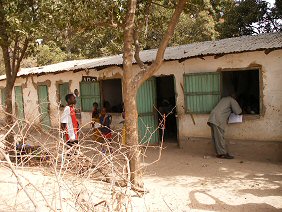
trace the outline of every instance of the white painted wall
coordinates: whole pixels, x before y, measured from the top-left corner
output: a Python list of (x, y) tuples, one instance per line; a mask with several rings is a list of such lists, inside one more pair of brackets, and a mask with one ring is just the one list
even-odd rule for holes
[[(188, 73), (213, 72), (223, 69), (246, 68), (252, 65), (256, 64), (261, 67), (262, 73), (262, 99), (264, 107), (264, 111), (260, 117), (254, 119), (247, 116), (243, 123), (230, 125), (227, 129), (226, 136), (228, 138), (250, 140), (282, 140), (282, 73), (282, 50), (277, 50), (271, 52), (267, 55), (262, 51), (226, 55), (216, 59), (212, 56), (208, 56), (203, 58), (192, 58), (180, 63), (176, 61), (165, 62), (157, 73), (156, 76), (173, 74), (176, 80), (176, 93), (177, 107), (179, 122), (179, 136), (182, 141), (189, 137), (210, 137), (210, 130), (206, 123), (208, 118), (208, 114), (194, 115), (196, 125), (193, 125), (190, 115), (185, 113), (184, 108), (184, 95), (180, 83), (183, 83), (183, 74)], [(38, 104), (38, 100), (36, 88), (33, 84), (40, 82), (52, 82), (49, 87), (49, 95), (52, 125), (57, 126), (59, 122), (59, 113), (58, 106), (56, 102), (56, 81), (70, 82), (70, 92), (79, 87), (79, 83), (84, 75), (95, 76), (99, 79), (118, 78), (122, 78), (122, 71), (120, 67), (113, 66), (105, 69), (98, 72), (94, 70), (75, 72), (77, 73), (69, 72), (30, 77), (26, 78), (18, 78), (15, 85), (23, 85), (23, 93), (24, 97), (26, 118), (30, 121), (34, 121), (39, 124), (38, 115), (39, 115)], [(87, 124), (91, 119), (91, 113), (82, 112), (82, 125)], [(121, 117), (118, 114), (114, 116), (114, 121), (113, 126), (121, 121)], [(5, 87), (5, 81), (0, 81), (0, 87)], [(133, 70), (138, 71), (139, 68), (135, 65)], [(1, 111), (1, 118), (3, 118), (3, 114)], [(121, 126), (117, 125), (118, 129)]]

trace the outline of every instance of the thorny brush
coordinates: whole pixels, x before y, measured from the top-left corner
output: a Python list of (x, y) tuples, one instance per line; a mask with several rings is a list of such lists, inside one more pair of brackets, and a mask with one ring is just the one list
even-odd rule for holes
[[(132, 197), (138, 195), (140, 198), (145, 192), (134, 188), (130, 181), (130, 170), (128, 152), (130, 146), (121, 144), (122, 136), (121, 129), (116, 130), (112, 130), (112, 139), (109, 140), (97, 135), (96, 131), (89, 129), (90, 123), (80, 128), (80, 138), (78, 144), (70, 148), (66, 144), (61, 133), (59, 128), (52, 128), (48, 126), (38, 127), (36, 124), (42, 115), (40, 115), (32, 121), (20, 120), (14, 117), (14, 123), (7, 131), (7, 126), (3, 126), (0, 130), (2, 135), (0, 139), (0, 155), (3, 159), (0, 163), (0, 168), (8, 170), (14, 180), (6, 179), (2, 183), (17, 185), (17, 192), (14, 204), (9, 203), (0, 205), (0, 209), (11, 210), (29, 210), (66, 211), (132, 211)], [(138, 148), (142, 148), (143, 158), (146, 154), (147, 148), (150, 146), (148, 142), (159, 129), (164, 135), (165, 123), (165, 118), (163, 115), (161, 120), (159, 120), (159, 126), (155, 130), (147, 126), (146, 134)], [(8, 133), (13, 133), (15, 139), (14, 150), (4, 150), (5, 138)], [(25, 173), (30, 170), (41, 173), (42, 177), (48, 177), (40, 183), (36, 182)], [(153, 147), (159, 149), (159, 158), (147, 165), (154, 163), (160, 159), (163, 142), (163, 134), (159, 146)], [(26, 196), (21, 201), (19, 193), (24, 192)], [(106, 149), (105, 153), (102, 149)], [(10, 155), (6, 153), (10, 151)]]

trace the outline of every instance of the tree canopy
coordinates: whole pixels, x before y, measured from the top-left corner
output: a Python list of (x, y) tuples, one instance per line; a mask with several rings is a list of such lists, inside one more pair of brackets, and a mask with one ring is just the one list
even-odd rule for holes
[[(126, 10), (126, 1), (122, 0), (91, 0), (87, 1), (83, 0), (61, 0), (57, 1), (53, 0), (41, 1), (13, 1), (1, 0), (7, 17), (6, 22), (9, 35), (9, 43), (13, 43), (17, 36), (22, 38), (28, 35), (29, 43), (28, 49), (23, 62), (22, 67), (39, 66), (68, 60), (98, 57), (121, 53), (123, 44), (122, 36)], [(174, 46), (202, 41), (268, 32), (282, 31), (282, 23), (281, 0), (277, 0), (273, 8), (266, 1), (258, 0), (245, 0), (241, 1), (227, 0), (190, 0), (187, 4), (181, 16), (173, 37), (169, 45)], [(138, 27), (138, 37), (141, 49), (148, 49), (157, 48), (161, 40), (174, 9), (177, 1), (173, 0), (139, 0), (137, 4), (136, 18)], [(36, 43), (36, 39), (43, 39), (41, 44)], [(3, 69), (3, 61), (0, 60), (0, 69)]]

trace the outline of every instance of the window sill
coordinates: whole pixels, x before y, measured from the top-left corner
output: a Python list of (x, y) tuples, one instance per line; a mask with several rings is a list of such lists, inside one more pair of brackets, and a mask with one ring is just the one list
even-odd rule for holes
[(252, 115), (250, 114), (246, 114), (244, 115), (243, 113), (243, 121), (254, 120), (260, 119), (261, 115), (257, 114)]

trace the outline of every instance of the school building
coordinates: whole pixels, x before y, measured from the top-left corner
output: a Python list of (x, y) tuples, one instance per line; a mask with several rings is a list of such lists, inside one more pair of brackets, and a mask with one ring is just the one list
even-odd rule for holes
[[(137, 95), (139, 116), (140, 135), (156, 128), (158, 121), (157, 109), (171, 109), (176, 106), (175, 112), (168, 118), (167, 138), (183, 143), (187, 138), (196, 137), (210, 138), (210, 129), (207, 124), (209, 113), (221, 98), (232, 92), (236, 93), (244, 110), (244, 123), (229, 125), (225, 137), (233, 139), (249, 140), (282, 141), (282, 33), (270, 33), (253, 36), (246, 36), (213, 41), (202, 42), (167, 48), (164, 58), (165, 60), (158, 72), (150, 79), (143, 84)], [(120, 129), (121, 114), (123, 98), (126, 94), (122, 94), (122, 54), (108, 57), (64, 62), (47, 66), (21, 69), (16, 80), (13, 94), (14, 112), (17, 117), (31, 121), (39, 125), (55, 127), (59, 125), (60, 112), (66, 104), (64, 98), (66, 94), (78, 89), (80, 93), (82, 113), (81, 126), (90, 127), (92, 104), (96, 101), (101, 107), (105, 102), (113, 117), (113, 128)], [(153, 62), (156, 53), (156, 49), (141, 51), (140, 56), (145, 63)], [(4, 91), (5, 87), (5, 76), (1, 76), (0, 83), (2, 105), (5, 99)], [(159, 140), (157, 131), (150, 142), (155, 143)], [(133, 71), (138, 71), (139, 67), (135, 63)], [(1, 112), (1, 119), (5, 114)]]

